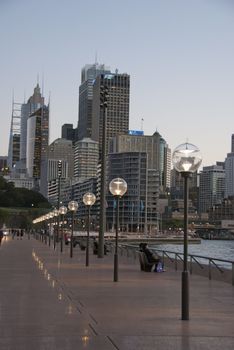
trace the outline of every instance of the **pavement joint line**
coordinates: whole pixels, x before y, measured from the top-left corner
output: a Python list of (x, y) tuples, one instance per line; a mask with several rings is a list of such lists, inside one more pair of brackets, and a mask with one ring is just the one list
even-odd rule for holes
[(89, 323), (89, 326), (90, 328), (93, 332), (95, 336), (98, 336), (98, 333), (93, 326)]
[(84, 305), (79, 299), (79, 303), (83, 308), (84, 306)]
[(89, 313), (90, 318), (97, 324), (98, 324), (98, 322), (94, 317), (93, 315)]
[(107, 338), (110, 342), (115, 348), (115, 349), (120, 350), (120, 349), (114, 342), (109, 335), (108, 337), (107, 335)]
[(82, 313), (78, 306), (76, 306), (76, 308), (81, 315)]

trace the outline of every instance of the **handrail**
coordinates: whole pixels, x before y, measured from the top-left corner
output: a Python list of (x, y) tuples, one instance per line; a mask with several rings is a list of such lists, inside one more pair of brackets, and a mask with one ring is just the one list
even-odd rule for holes
[[(207, 261), (208, 271), (209, 276), (208, 276), (211, 281), (212, 278), (212, 265), (222, 274), (224, 273), (225, 269), (226, 268), (222, 268), (217, 264), (220, 263), (224, 263), (231, 264), (232, 278), (232, 285), (234, 285), (234, 261), (230, 260), (214, 258), (202, 255), (188, 254), (188, 257), (190, 257), (190, 274), (192, 274), (193, 270), (193, 262), (194, 262), (202, 269), (204, 269), (204, 265), (207, 265), (198, 261), (198, 259), (203, 259)], [(183, 256), (184, 256), (183, 252), (177, 252), (169, 250), (153, 248), (149, 248), (153, 251), (157, 253), (162, 256), (163, 262), (164, 264), (164, 261), (165, 255), (172, 263), (174, 260), (175, 264), (175, 270), (177, 270), (177, 262), (179, 258), (182, 262), (183, 260)], [(122, 243), (121, 247), (128, 251), (127, 256), (129, 256), (129, 248), (134, 251), (135, 250), (139, 248), (135, 245), (131, 245)], [(175, 255), (174, 259), (169, 255)]]

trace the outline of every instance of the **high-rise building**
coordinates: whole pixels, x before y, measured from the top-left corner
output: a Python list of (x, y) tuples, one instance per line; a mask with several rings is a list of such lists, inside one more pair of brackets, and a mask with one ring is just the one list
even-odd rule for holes
[[(128, 188), (126, 193), (120, 202), (120, 226), (121, 230), (132, 231), (137, 231), (144, 232), (147, 228), (147, 221), (148, 211), (150, 211), (149, 216), (154, 215), (155, 220), (154, 222), (156, 226), (157, 208), (157, 200), (159, 188), (158, 177), (157, 173), (154, 174), (154, 178), (152, 183), (152, 173), (150, 169), (148, 169), (148, 158), (146, 152), (123, 152), (119, 153), (113, 153), (108, 155), (108, 184), (113, 178), (120, 177), (124, 179), (127, 182)], [(107, 224), (110, 229), (115, 220), (113, 220), (113, 216), (115, 213), (115, 208), (116, 204), (112, 195), (107, 191)], [(147, 185), (149, 181), (150, 186)]]
[(85, 138), (75, 143), (75, 147), (74, 176), (79, 178), (80, 179), (86, 179), (97, 176), (97, 168), (99, 157), (98, 144), (99, 143), (89, 138)]
[(155, 132), (152, 136), (144, 135), (118, 135), (114, 137), (110, 140), (109, 147), (109, 153), (124, 152), (146, 152), (148, 159), (148, 169), (153, 169), (158, 171), (159, 177), (159, 181), (161, 192), (164, 192), (170, 183), (170, 173), (171, 167), (170, 154), (170, 150), (166, 142), (158, 132)]
[(21, 108), (22, 104), (20, 103), (16, 103), (13, 99), (12, 106), (11, 126), (9, 138), (8, 157), (7, 163), (10, 171), (12, 171), (15, 167), (17, 163), (20, 159), (20, 143), (21, 133), (20, 129), (21, 121)]
[(62, 125), (62, 130), (61, 137), (64, 139), (69, 140), (75, 142), (76, 138), (77, 129), (75, 129), (73, 128), (73, 124), (66, 124)]
[[(71, 180), (74, 175), (74, 152), (73, 141), (62, 138), (59, 138), (54, 141), (48, 146), (46, 166), (46, 171), (45, 175), (41, 181), (41, 186), (43, 190), (43, 194), (52, 204), (57, 205), (56, 201), (58, 197), (59, 187), (62, 187), (65, 182), (69, 179)], [(60, 165), (60, 176), (59, 173), (59, 163)]]
[(27, 103), (23, 103), (21, 107), (21, 112), (20, 133), (20, 160), (25, 164), (26, 164), (27, 154), (27, 136), (28, 118), (35, 112), (41, 108), (44, 104), (44, 98), (41, 93), (40, 90), (39, 84), (36, 84), (38, 85), (34, 88), (34, 92), (32, 96), (28, 99)]
[(231, 140), (231, 153), (228, 153), (225, 160), (225, 172), (226, 176), (225, 181), (225, 197), (234, 196), (234, 135), (233, 133)]
[(199, 213), (205, 213), (213, 206), (218, 203), (221, 203), (224, 197), (225, 193), (225, 174), (224, 163), (219, 162), (215, 165), (209, 166), (203, 167), (203, 168), (200, 174), (199, 198)]
[(67, 177), (72, 178), (74, 175), (74, 149), (72, 141), (63, 138), (59, 138), (54, 141), (49, 145), (48, 150), (48, 159), (53, 160), (57, 160), (66, 161), (68, 164), (68, 170)]
[(28, 176), (37, 179), (39, 181), (43, 172), (43, 168), (47, 161), (47, 149), (49, 141), (49, 106), (44, 105), (33, 113), (29, 117), (27, 121), (27, 139), (26, 160), (26, 164), (27, 172)]
[(129, 105), (130, 83), (130, 76), (127, 74), (118, 74), (117, 72), (114, 74), (102, 74), (98, 76), (95, 80), (93, 87), (93, 94), (92, 117), (91, 134), (91, 138), (99, 143), (99, 156), (102, 152), (102, 139), (103, 117), (103, 111), (100, 107), (101, 87), (104, 86), (108, 88), (107, 114), (106, 131), (106, 141), (107, 145), (106, 149), (108, 150), (108, 144), (111, 137), (118, 135), (124, 134), (128, 134), (129, 128)]
[(92, 114), (93, 92), (93, 85), (94, 81), (98, 75), (102, 74), (106, 74), (110, 73), (110, 69), (102, 64), (100, 65), (96, 63), (94, 64), (88, 64), (82, 69), (81, 76), (81, 84), (79, 88), (79, 106), (78, 129), (78, 140), (85, 138), (91, 138), (92, 122)]

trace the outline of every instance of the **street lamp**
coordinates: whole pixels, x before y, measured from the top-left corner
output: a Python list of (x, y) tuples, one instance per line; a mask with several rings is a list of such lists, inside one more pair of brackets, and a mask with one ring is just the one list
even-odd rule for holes
[(72, 229), (70, 243), (70, 256), (72, 259), (73, 255), (73, 240), (74, 224), (74, 211), (75, 213), (78, 209), (78, 202), (73, 200), (68, 203), (68, 208), (72, 213)]
[[(56, 225), (56, 221), (57, 221), (57, 226), (59, 222), (58, 220), (60, 219), (55, 220), (57, 219), (55, 218), (59, 217), (59, 211), (58, 209), (54, 209), (53, 211), (55, 219), (54, 226), (55, 226)], [(54, 247), (54, 251), (56, 247), (56, 238), (55, 227), (54, 227), (53, 233)]]
[(63, 252), (63, 230), (64, 226), (63, 228), (64, 224), (64, 214), (65, 216), (67, 212), (67, 208), (66, 206), (62, 206), (59, 208), (59, 212), (62, 216), (61, 231), (61, 238), (60, 245), (61, 243), (60, 247), (60, 251)]
[(90, 224), (90, 207), (94, 204), (96, 200), (96, 196), (92, 193), (90, 192), (88, 192), (84, 194), (83, 198), (83, 202), (88, 208), (88, 212), (87, 229), (87, 235), (86, 252), (86, 266), (89, 266), (89, 242)]
[(109, 189), (112, 195), (116, 197), (116, 236), (115, 245), (114, 264), (114, 282), (118, 282), (118, 241), (119, 221), (119, 198), (125, 194), (127, 190), (127, 184), (125, 180), (121, 178), (116, 178), (111, 181), (109, 185)]
[(103, 111), (102, 126), (102, 143), (101, 166), (101, 177), (100, 200), (100, 216), (99, 234), (98, 257), (103, 259), (104, 253), (104, 234), (106, 227), (106, 159), (107, 153), (106, 149), (107, 127), (107, 108), (108, 103), (109, 91), (107, 86), (101, 85), (100, 88), (100, 107)]
[(185, 143), (178, 146), (174, 151), (172, 157), (172, 161), (175, 168), (181, 174), (184, 179), (184, 257), (183, 261), (182, 282), (182, 320), (189, 320), (189, 285), (188, 262), (188, 236), (187, 232), (188, 226), (188, 179), (191, 173), (196, 172), (200, 165), (202, 161), (201, 154), (199, 150), (195, 145), (189, 143)]
[(54, 212), (53, 211), (49, 213), (50, 221), (50, 225), (49, 240), (49, 247), (51, 245), (51, 241), (52, 227), (52, 223), (54, 215)]

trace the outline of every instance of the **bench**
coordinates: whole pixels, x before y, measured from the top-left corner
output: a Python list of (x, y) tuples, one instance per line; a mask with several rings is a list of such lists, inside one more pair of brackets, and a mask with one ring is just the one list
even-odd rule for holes
[(138, 251), (139, 260), (140, 264), (141, 271), (150, 272), (151, 272), (153, 267), (155, 266), (155, 262), (149, 262), (145, 253), (143, 252)]

